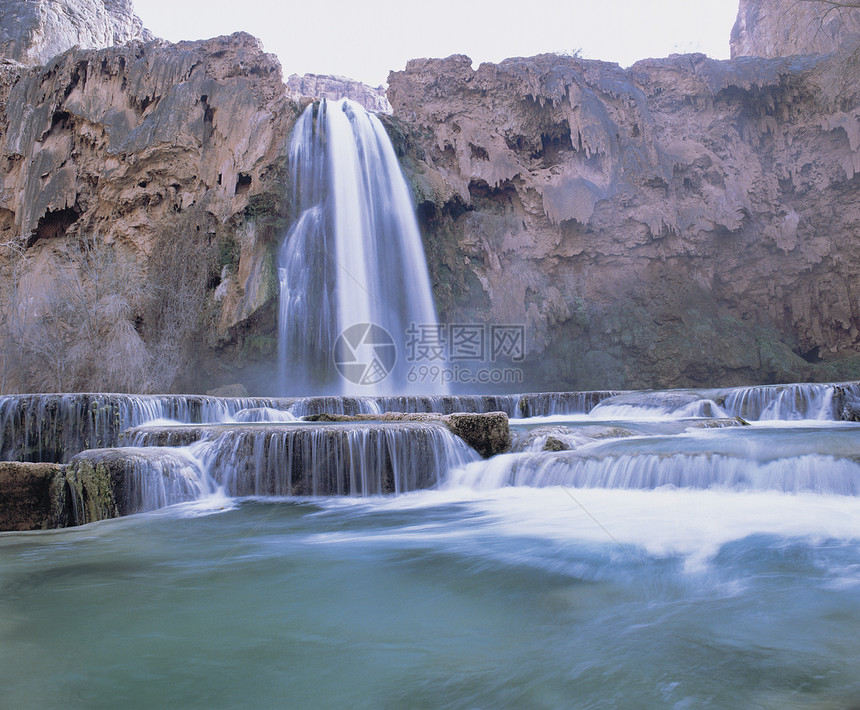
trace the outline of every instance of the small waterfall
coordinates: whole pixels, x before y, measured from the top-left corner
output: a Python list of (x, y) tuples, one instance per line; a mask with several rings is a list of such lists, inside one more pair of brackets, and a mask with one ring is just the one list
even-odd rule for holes
[(290, 411), (297, 416), (305, 416), (324, 413), (343, 414), (380, 414), (388, 412), (419, 413), (481, 413), (501, 411), (513, 417), (518, 410), (520, 395), (410, 395), (405, 396), (351, 397), (309, 397), (297, 399), (290, 407)]
[(277, 422), (284, 422), (297, 421), (298, 417), (290, 412), (269, 407), (258, 407), (239, 410), (233, 417), (233, 420), (238, 423), (254, 423)]
[(851, 459), (815, 454), (787, 457), (769, 461), (752, 461), (742, 458), (713, 454), (678, 454), (671, 456), (657, 454), (623, 455), (594, 458), (564, 452), (538, 455), (530, 453), (508, 454), (486, 461), (474, 462), (452, 473), (448, 480), (449, 485), (485, 489), (513, 486), (543, 487), (560, 485), (575, 488), (601, 488), (652, 489), (665, 486), (681, 488), (723, 488), (737, 490), (772, 490), (794, 493), (803, 491), (854, 496), (860, 495), (860, 463)]
[(299, 390), (346, 395), (405, 393), (417, 390), (409, 381), (406, 341), (411, 324), (430, 327), (437, 323), (425, 257), (410, 195), (389, 139), (379, 119), (355, 103), (345, 99), (335, 102), (322, 101), (308, 106), (295, 125), (289, 149), (290, 170), (293, 177), (293, 213), (296, 217), (280, 252), (279, 275), (281, 287), (279, 344), (282, 392)]
[(418, 395), (359, 397), (340, 397), (334, 396), (296, 398), (288, 410), (296, 416), (304, 416), (323, 413), (350, 414), (379, 414), (387, 412), (422, 413), (482, 413), (501, 411), (514, 418), (588, 413), (600, 402), (619, 393), (611, 391), (596, 391), (592, 392), (546, 393), (503, 395)]
[(125, 447), (114, 449), (93, 449), (80, 453), (71, 460), (67, 469), (67, 474), (76, 525), (112, 517), (156, 510), (174, 504), (196, 500), (214, 490), (209, 477), (200, 462), (191, 454), (190, 449), (153, 447), (140, 448)]
[[(835, 384), (790, 384), (736, 388), (719, 392), (714, 396), (719, 400), (723, 400), (723, 408), (732, 415), (754, 420), (801, 420), (806, 419), (829, 420), (839, 418), (834, 402)], [(855, 396), (859, 393), (856, 383), (839, 385)]]
[(602, 400), (589, 412), (594, 419), (613, 420), (632, 420), (664, 417), (673, 418), (722, 418), (731, 416), (712, 399), (705, 398), (701, 392), (691, 391), (624, 392)]
[(511, 486), (539, 487), (561, 485), (579, 488), (621, 488), (648, 489), (666, 486), (689, 488), (767, 489), (793, 493), (803, 491), (844, 495), (860, 495), (860, 451), (855, 424), (823, 428), (742, 426), (725, 428), (696, 428), (673, 434), (631, 435), (613, 439), (581, 440), (575, 450), (555, 452), (537, 450), (538, 436), (533, 447), (474, 463), (451, 473), (446, 483), (484, 489)]
[(839, 406), (839, 394), (853, 402), (860, 396), (860, 383), (799, 383), (782, 385), (769, 385), (723, 389), (625, 392), (602, 399), (590, 412), (592, 417), (608, 420), (665, 417), (673, 418), (698, 417), (714, 418), (739, 416), (750, 421), (838, 420), (844, 417)]
[(124, 478), (123, 495), (128, 513), (150, 511), (178, 503), (196, 500), (205, 494), (213, 492), (209, 479), (201, 464), (187, 449), (167, 448), (156, 448), (134, 449), (125, 448), (121, 451), (127, 459)]
[(587, 414), (603, 401), (621, 393), (614, 391), (586, 391), (584, 392), (565, 392), (524, 394), (516, 396), (517, 402), (516, 411), (510, 412), (509, 416), (522, 418), (551, 416), (571, 414)]
[(200, 459), (215, 481), (233, 496), (345, 495), (362, 496), (397, 493), (432, 487), (442, 480), (450, 469), (460, 467), (479, 458), (475, 452), (443, 426), (426, 424), (401, 423), (396, 425), (326, 425), (322, 427), (259, 427), (230, 429), (222, 433), (212, 432), (209, 437), (189, 447), (195, 457)]
[(220, 398), (197, 395), (139, 395), (87, 393), (71, 394), (13, 395), (0, 397), (0, 460), (67, 463), (76, 454), (87, 449), (114, 447), (118, 445), (123, 430), (151, 421), (167, 419), (189, 423), (228, 422), (240, 411), (255, 408), (285, 409), (291, 405), (293, 401), (268, 398)]

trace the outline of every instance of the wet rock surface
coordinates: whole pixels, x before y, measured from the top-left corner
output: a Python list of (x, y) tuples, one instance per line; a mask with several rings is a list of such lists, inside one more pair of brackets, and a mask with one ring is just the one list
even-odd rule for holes
[(462, 439), (484, 458), (509, 451), (512, 441), (508, 424), (508, 415), (502, 412), (478, 413), (458, 413), (445, 415), (433, 413), (406, 413), (391, 412), (377, 415), (373, 414), (347, 415), (325, 413), (304, 417), (309, 422), (349, 422), (370, 421), (393, 422), (424, 422), (444, 424), (451, 432)]

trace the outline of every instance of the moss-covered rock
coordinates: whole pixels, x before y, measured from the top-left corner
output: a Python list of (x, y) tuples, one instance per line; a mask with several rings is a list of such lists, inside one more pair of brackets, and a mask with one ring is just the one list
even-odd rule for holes
[(484, 458), (488, 458), (497, 454), (504, 453), (510, 449), (512, 441), (507, 414), (499, 411), (489, 413), (461, 413), (444, 416), (445, 423), (452, 432), (461, 438)]
[(558, 438), (552, 436), (548, 436), (543, 446), (543, 450), (552, 452), (569, 450), (571, 448)]
[(72, 459), (66, 470), (66, 476), (73, 500), (76, 523), (83, 524), (117, 517), (121, 514), (114, 496), (114, 489), (112, 478), (116, 479), (117, 471), (116, 465), (92, 455), (96, 452), (85, 452)]

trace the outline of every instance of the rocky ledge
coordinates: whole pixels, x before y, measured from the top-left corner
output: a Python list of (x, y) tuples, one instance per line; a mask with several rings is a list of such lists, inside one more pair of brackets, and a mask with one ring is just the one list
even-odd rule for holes
[(511, 447), (512, 439), (508, 422), (508, 415), (502, 412), (478, 413), (458, 413), (446, 415), (431, 413), (406, 413), (391, 412), (382, 414), (370, 414), (348, 415), (324, 413), (305, 417), (306, 422), (347, 422), (370, 421), (393, 422), (434, 422), (443, 424), (455, 435), (461, 438), (484, 458), (507, 452)]

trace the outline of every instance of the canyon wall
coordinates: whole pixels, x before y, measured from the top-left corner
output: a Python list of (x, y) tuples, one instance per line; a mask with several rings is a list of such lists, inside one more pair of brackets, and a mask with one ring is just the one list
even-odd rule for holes
[(860, 54), (856, 42), (833, 54), (782, 59), (711, 60), (701, 54), (642, 61), (626, 70), (614, 64), (550, 55), (472, 67), (468, 57), (415, 61), (389, 77), (392, 126), (415, 190), (442, 319), (454, 323), (525, 324), (527, 331), (526, 383), (541, 388), (696, 386), (856, 376), (860, 338), (860, 256), (855, 245), (860, 218)]
[(293, 98), (297, 100), (307, 97), (318, 99), (324, 98), (334, 100), (345, 98), (355, 101), (369, 111), (385, 113), (390, 113), (391, 109), (384, 86), (373, 87), (358, 81), (341, 76), (329, 75), (306, 74), (302, 75), (291, 74), (286, 81), (287, 92)]
[(25, 64), (45, 64), (57, 55), (75, 46), (84, 49), (99, 49), (135, 40), (148, 41), (154, 38), (134, 13), (133, 0), (5, 0), (0, 2), (0, 56)]
[[(393, 115), (383, 118), (413, 187), (440, 314), (446, 323), (526, 326), (523, 390), (724, 385), (860, 377), (860, 251), (853, 247), (860, 223), (860, 47), (848, 32), (833, 53), (781, 58), (747, 57), (721, 63), (696, 54), (640, 62), (626, 70), (614, 64), (550, 55), (472, 67), (468, 57), (414, 61), (388, 79)], [(198, 42), (135, 41), (110, 49), (71, 49), (38, 67), (0, 60), (0, 391), (204, 391), (235, 382), (259, 394), (270, 394), (277, 339), (277, 250), (290, 218), (286, 156), (290, 129), (307, 100), (291, 100), (277, 61), (253, 37), (241, 34)], [(130, 10), (130, 2), (104, 2)], [(756, 36), (756, 20), (743, 31)]]
[(860, 4), (855, 0), (835, 1), (825, 0), (740, 0), (738, 15), (731, 34), (731, 57), (735, 58), (743, 56), (780, 57), (837, 51), (842, 44), (854, 42), (860, 34)]
[(198, 42), (137, 42), (102, 50), (69, 50), (39, 68), (6, 63), (0, 69), (0, 242), (2, 354), (0, 390), (198, 391), (244, 378), (255, 360), (271, 362), (276, 347), (275, 314), (278, 287), (274, 257), (286, 222), (286, 142), (300, 106), (286, 97), (279, 63), (250, 35), (240, 34)]

